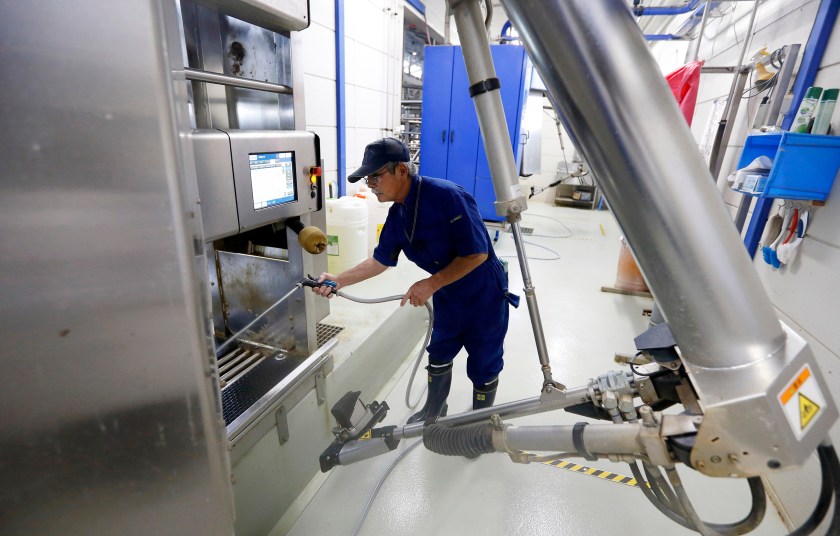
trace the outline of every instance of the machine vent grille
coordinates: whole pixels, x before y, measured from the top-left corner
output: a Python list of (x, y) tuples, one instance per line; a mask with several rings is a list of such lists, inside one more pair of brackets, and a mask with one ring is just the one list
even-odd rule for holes
[(328, 341), (339, 333), (344, 329), (343, 327), (335, 326), (322, 323), (317, 323), (316, 328), (317, 347), (320, 348)]

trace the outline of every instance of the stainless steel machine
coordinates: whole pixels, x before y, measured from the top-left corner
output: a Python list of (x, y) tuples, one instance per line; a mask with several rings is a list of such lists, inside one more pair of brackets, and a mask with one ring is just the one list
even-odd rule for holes
[(74, 4), (49, 1), (28, 5), (3, 1), (0, 56), (18, 75), (3, 78), (10, 97), (3, 101), (1, 215), (6, 231), (2, 260), (4, 366), (17, 380), (0, 391), (7, 413), (0, 435), (0, 465), (6, 478), (0, 490), (0, 532), (7, 534), (232, 534), (235, 526), (233, 477), (237, 462), (275, 425), (289, 436), (283, 418), (307, 392), (321, 391), (331, 364), (328, 346), (318, 345), (315, 326), (328, 310), (298, 285), (306, 273), (326, 270), (326, 261), (312, 255), (321, 245), (313, 227), (324, 227), (319, 138), (305, 130), (299, 32), (310, 25), (308, 1), (93, 0)]
[(296, 377), (304, 370), (311, 376), (319, 367), (300, 367), (317, 350), (315, 301), (298, 285), (306, 273), (326, 267), (309, 256), (324, 251), (323, 240), (307, 253), (297, 236), (323, 206), (319, 138), (304, 130), (301, 73), (293, 71), (301, 51), (292, 32), (309, 26), (307, 2), (291, 3), (280, 8), (261, 2), (196, 2), (185, 0), (180, 4), (189, 67), (185, 74), (191, 81), (193, 127), (190, 137), (194, 153), (211, 295), (213, 330), (216, 345), (223, 414), (231, 444), (236, 449), (249, 428), (242, 425), (259, 419), (272, 403), (264, 398), (270, 391), (276, 399), (278, 383), (290, 376)]

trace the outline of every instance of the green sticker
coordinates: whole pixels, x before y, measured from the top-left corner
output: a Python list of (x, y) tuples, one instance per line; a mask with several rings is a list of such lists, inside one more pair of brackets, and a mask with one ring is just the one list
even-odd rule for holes
[(334, 235), (327, 235), (327, 252), (328, 256), (339, 256), (339, 240), (338, 236)]

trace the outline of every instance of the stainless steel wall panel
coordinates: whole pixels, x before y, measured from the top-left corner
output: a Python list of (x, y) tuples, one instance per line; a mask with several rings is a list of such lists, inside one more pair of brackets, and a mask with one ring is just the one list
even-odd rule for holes
[[(303, 277), (300, 259), (287, 261), (249, 255), (221, 251), (217, 252), (223, 299), (226, 305), (227, 324), (230, 331), (237, 333), (282, 297)], [(304, 319), (303, 294), (302, 290), (270, 313), (252, 329), (254, 333), (246, 338), (286, 349), (295, 349), (304, 356), (309, 354)]]
[(208, 3), (216, 6), (233, 16), (248, 22), (262, 26), (276, 32), (305, 30), (310, 24), (308, 0), (203, 0)]
[(73, 4), (47, 0), (35, 3), (3, 2), (0, 33), (5, 95), (0, 104), (5, 129), (0, 132), (0, 218), (4, 230), (0, 260), (0, 336), (4, 371), (13, 378), (0, 389), (0, 401), (5, 409), (0, 435), (0, 470), (5, 477), (0, 492), (2, 534), (232, 534), (230, 483), (217, 400), (210, 380), (209, 315), (206, 274), (189, 143), (186, 97), (186, 81), (181, 77), (173, 86), (171, 70), (183, 68), (177, 6), (173, 1), (93, 0)]
[[(198, 189), (201, 202), (201, 209), (204, 232), (204, 240), (209, 241), (239, 233), (239, 222), (236, 206), (236, 194), (234, 186), (229, 137), (226, 133), (212, 130), (193, 131), (190, 135), (194, 142), (193, 147), (197, 171)], [(195, 143), (196, 135), (200, 138), (200, 143)]]

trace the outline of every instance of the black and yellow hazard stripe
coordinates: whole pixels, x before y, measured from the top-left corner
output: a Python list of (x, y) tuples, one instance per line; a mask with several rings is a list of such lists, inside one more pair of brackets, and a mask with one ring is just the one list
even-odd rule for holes
[(593, 468), (567, 461), (559, 460), (554, 460), (541, 463), (563, 469), (592, 476), (601, 479), (633, 487), (639, 487), (639, 484), (635, 478)]

